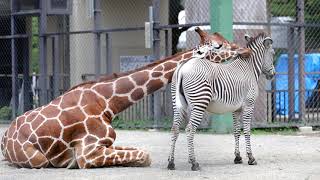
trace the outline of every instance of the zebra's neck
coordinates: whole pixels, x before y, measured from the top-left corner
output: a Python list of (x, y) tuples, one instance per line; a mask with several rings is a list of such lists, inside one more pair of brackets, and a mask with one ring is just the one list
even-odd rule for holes
[(262, 68), (264, 57), (265, 49), (263, 47), (262, 42), (259, 41), (255, 43), (248, 47), (249, 48), (252, 50), (252, 54), (249, 60), (251, 65), (251, 67), (255, 77), (255, 79), (257, 82), (262, 72)]

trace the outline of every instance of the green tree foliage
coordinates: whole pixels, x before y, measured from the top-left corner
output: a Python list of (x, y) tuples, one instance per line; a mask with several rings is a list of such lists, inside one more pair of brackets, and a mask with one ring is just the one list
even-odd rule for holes
[(276, 17), (279, 16), (288, 16), (295, 17), (296, 15), (296, 0), (269, 0), (269, 3), (271, 3), (271, 12), (272, 16)]
[[(276, 17), (279, 16), (288, 16), (295, 17), (296, 15), (296, 9), (297, 11), (296, 4), (297, 0), (269, 0), (269, 1), (271, 4), (271, 10), (272, 16)], [(320, 1), (318, 0), (305, 0), (305, 21), (309, 23), (315, 23), (320, 22)]]
[[(32, 72), (39, 73), (39, 37), (34, 35), (32, 37), (32, 49), (31, 66)], [(39, 18), (37, 17), (32, 17), (32, 34), (38, 34), (39, 30), (38, 21)]]
[(305, 9), (306, 13), (305, 17), (307, 21), (311, 21), (313, 23), (320, 23), (320, 1), (318, 0), (306, 0), (305, 3)]
[[(271, 13), (273, 17), (285, 16), (289, 16), (294, 18), (295, 20), (297, 15), (296, 10), (297, 12), (296, 3), (297, 5), (297, 0), (270, 0), (267, 2), (271, 3)], [(312, 24), (319, 24), (320, 22), (320, 0), (305, 0), (305, 5), (304, 9), (305, 13), (304, 12), (305, 23)], [(318, 27), (306, 27), (305, 30), (306, 50), (309, 51), (313, 51), (320, 48), (319, 41), (320, 43), (320, 38), (319, 34), (320, 28)]]
[(5, 106), (1, 108), (0, 109), (0, 120), (10, 120), (11, 118), (12, 109), (10, 107), (6, 106)]

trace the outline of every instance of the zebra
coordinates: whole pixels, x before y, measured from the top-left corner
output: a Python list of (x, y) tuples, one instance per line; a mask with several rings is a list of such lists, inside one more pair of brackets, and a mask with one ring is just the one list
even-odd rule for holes
[(245, 140), (246, 144), (246, 150), (249, 165), (256, 165), (257, 163), (252, 153), (250, 139), (250, 125), (256, 99), (258, 95), (258, 79), (262, 72), (266, 77), (266, 79), (271, 80), (275, 74), (275, 70), (273, 62), (274, 51), (272, 47), (272, 39), (261, 32), (255, 39), (247, 35), (244, 37), (247, 41), (247, 47), (252, 51), (252, 55), (245, 59), (238, 55), (231, 63), (225, 64), (221, 64), (213, 63), (203, 58), (194, 58), (178, 66), (172, 78), (171, 90), (174, 114), (173, 124), (171, 130), (172, 134), (171, 141), (171, 145), (167, 168), (170, 170), (175, 170), (174, 157), (175, 144), (179, 134), (179, 129), (181, 122), (189, 116), (190, 119), (186, 126), (186, 130), (188, 146), (188, 160), (191, 165), (191, 170), (195, 171), (200, 170), (199, 164), (196, 160), (194, 150), (194, 145), (193, 141), (195, 132), (201, 121), (205, 110), (218, 114), (229, 112), (233, 112), (235, 147), (235, 155), (234, 164), (242, 163), (242, 159), (240, 155), (239, 147), (240, 127), (240, 117), (242, 116)]

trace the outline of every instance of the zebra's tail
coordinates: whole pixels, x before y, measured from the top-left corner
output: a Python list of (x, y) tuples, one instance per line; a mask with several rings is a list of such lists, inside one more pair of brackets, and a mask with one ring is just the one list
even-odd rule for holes
[(181, 63), (178, 67), (177, 66), (175, 79), (176, 85), (176, 90), (175, 94), (176, 98), (175, 99), (176, 108), (179, 109), (183, 108), (187, 106), (187, 103), (185, 98), (183, 94), (183, 90), (182, 83), (183, 76), (180, 70), (181, 70), (181, 68), (185, 62)]

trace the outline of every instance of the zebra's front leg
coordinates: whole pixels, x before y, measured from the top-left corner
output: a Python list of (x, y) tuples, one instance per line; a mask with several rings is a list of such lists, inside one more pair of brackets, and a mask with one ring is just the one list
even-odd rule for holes
[(250, 165), (257, 165), (257, 162), (253, 156), (251, 148), (250, 132), (251, 130), (251, 120), (253, 112), (253, 106), (245, 108), (245, 109), (243, 113), (243, 123), (244, 133), (246, 145), (246, 150), (248, 158), (249, 158), (248, 163)]
[(235, 156), (234, 163), (236, 164), (240, 164), (244, 161), (242, 161), (242, 157), (240, 156), (239, 145), (239, 140), (241, 131), (240, 126), (240, 121), (239, 123), (241, 112), (242, 111), (235, 111), (237, 112), (233, 112), (233, 130), (235, 141), (235, 153), (234, 151)]

